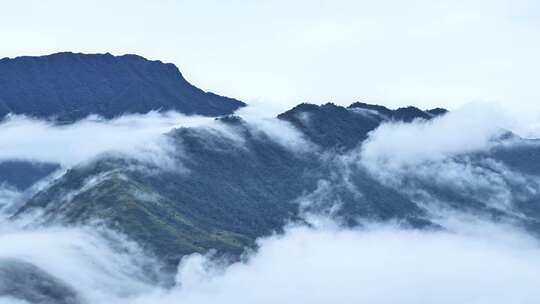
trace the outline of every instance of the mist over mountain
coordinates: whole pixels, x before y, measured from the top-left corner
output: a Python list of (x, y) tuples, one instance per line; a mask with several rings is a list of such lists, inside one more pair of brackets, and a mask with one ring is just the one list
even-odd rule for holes
[[(362, 141), (369, 131), (388, 118), (371, 113), (367, 116), (330, 104), (322, 106), (304, 105), (281, 115), (277, 123), (282, 132), (297, 132), (298, 140), (303, 149), (296, 149), (293, 142), (278, 142), (264, 129), (260, 130), (237, 116), (220, 117), (213, 128), (182, 128), (171, 131), (167, 136), (174, 152), (170, 155), (181, 169), (176, 171), (132, 159), (105, 157), (72, 169), (47, 189), (39, 193), (20, 210), (18, 215), (30, 212), (37, 208), (44, 208), (42, 218), (46, 223), (55, 222), (82, 223), (97, 219), (105, 220), (130, 237), (139, 241), (160, 256), (171, 260), (174, 266), (182, 255), (195, 252), (204, 253), (211, 249), (239, 255), (246, 246), (253, 246), (257, 238), (282, 229), (287, 222), (301, 219), (298, 199), (317, 191), (321, 181), (333, 174), (339, 174), (328, 194), (342, 201), (343, 208), (337, 213), (352, 225), (357, 224), (356, 217), (363, 216), (373, 219), (402, 219), (414, 225), (424, 225), (423, 212), (413, 203), (392, 189), (378, 183), (360, 170), (351, 172), (351, 176), (342, 177), (336, 160), (326, 159), (326, 152), (349, 150)], [(321, 205), (313, 209), (332, 208), (332, 199), (321, 198)], [(334, 138), (335, 133), (342, 136), (339, 141), (325, 141), (320, 138)], [(349, 179), (353, 187), (349, 188), (339, 179)], [(363, 196), (352, 188), (359, 186)], [(312, 130), (310, 126), (318, 126), (319, 130)], [(295, 127), (306, 132), (295, 131)]]
[(67, 52), (37, 57), (30, 56), (0, 59), (0, 119), (8, 114), (22, 114), (38, 118), (52, 119), (62, 122), (72, 122), (94, 114), (107, 118), (111, 118), (130, 113), (147, 113), (154, 110), (165, 111), (175, 111), (187, 114), (195, 114), (213, 116), (228, 114), (245, 105), (244, 102), (203, 91), (186, 81), (176, 66), (158, 61), (151, 61), (136, 55), (114, 56), (110, 54), (84, 54)]
[[(188, 84), (174, 66), (136, 56), (89, 55), (62, 53), (43, 57), (0, 60), (0, 97), (6, 117), (0, 124), (0, 286), (0, 303), (207, 303), (219, 300), (224, 303), (288, 303), (369, 302), (373, 303), (422, 302), (534, 303), (540, 299), (538, 263), (540, 259), (540, 145), (538, 139), (526, 139), (504, 127), (503, 119), (487, 107), (468, 106), (451, 112), (439, 108), (424, 110), (412, 106), (394, 109), (358, 101), (346, 107), (330, 103), (319, 105), (302, 103), (272, 118), (233, 114), (244, 103), (204, 92)], [(396, 298), (380, 295), (389, 285)], [(431, 293), (426, 295), (425, 286), (431, 284)], [(290, 289), (292, 279), (298, 288)]]

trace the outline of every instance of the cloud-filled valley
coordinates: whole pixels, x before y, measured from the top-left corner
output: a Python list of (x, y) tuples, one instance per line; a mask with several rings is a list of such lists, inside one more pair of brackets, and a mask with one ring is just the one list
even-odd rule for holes
[[(325, 303), (336, 301), (343, 303), (373, 302), (380, 303), (427, 303), (431, 302), (450, 303), (457, 301), (465, 303), (505, 303), (510, 302), (535, 303), (540, 295), (534, 288), (540, 279), (537, 272), (539, 248), (537, 242), (522, 233), (510, 230), (495, 230), (500, 236), (487, 240), (471, 233), (400, 230), (390, 226), (352, 230), (335, 227), (322, 227), (314, 229), (299, 227), (292, 228), (283, 235), (261, 240), (258, 253), (248, 258), (247, 262), (233, 264), (224, 270), (201, 256), (193, 256), (181, 262), (178, 275), (181, 284), (179, 288), (160, 298), (163, 303), (204, 303), (219, 301), (225, 303), (244, 302), (273, 303), (296, 303), (300, 302)], [(155, 298), (151, 297), (135, 303), (155, 303)], [(490, 228), (479, 225), (473, 228), (485, 232)], [(515, 278), (511, 282), (507, 281), (509, 277)]]
[(477, 104), (441, 115), (408, 109), (406, 113), (330, 105), (301, 105), (274, 118), (258, 116), (192, 117), (171, 112), (128, 115), (109, 120), (92, 117), (65, 125), (13, 115), (0, 123), (0, 159), (61, 164), (60, 168), (27, 189), (17, 189), (6, 183), (0, 187), (2, 214), (0, 234), (0, 271), (21, 278), (30, 270), (51, 280), (46, 287), (21, 290), (16, 281), (0, 280), (0, 293), (7, 293), (0, 303), (54, 303), (58, 294), (76, 294), (62, 303), (195, 303), (222, 302), (293, 303), (306, 302), (445, 303), (536, 303), (540, 298), (536, 286), (539, 282), (540, 236), (540, 168), (529, 165), (539, 158), (540, 148), (535, 140), (512, 135), (508, 118)]
[(537, 271), (540, 252), (538, 241), (522, 231), (512, 228), (480, 222), (468, 225), (460, 231), (430, 231), (406, 230), (389, 225), (375, 225), (360, 229), (349, 229), (333, 225), (315, 227), (290, 227), (282, 234), (260, 239), (257, 252), (246, 255), (244, 261), (230, 264), (197, 254), (184, 258), (180, 264), (176, 278), (176, 286), (169, 288), (155, 285), (148, 281), (150, 264), (135, 248), (124, 252), (117, 248), (120, 240), (113, 239), (116, 245), (112, 247), (110, 239), (102, 239), (94, 232), (77, 229), (61, 230), (49, 229), (36, 232), (9, 233), (0, 237), (2, 245), (9, 244), (0, 251), (0, 262), (13, 257), (33, 264), (75, 287), (80, 303), (202, 303), (218, 301), (225, 303), (252, 301), (264, 303), (308, 301), (314, 303), (333, 301), (348, 303), (362, 302), (393, 303), (398, 300), (405, 303), (432, 302), (452, 303), (457, 300), (467, 303), (535, 303), (540, 297), (536, 287), (540, 279)]

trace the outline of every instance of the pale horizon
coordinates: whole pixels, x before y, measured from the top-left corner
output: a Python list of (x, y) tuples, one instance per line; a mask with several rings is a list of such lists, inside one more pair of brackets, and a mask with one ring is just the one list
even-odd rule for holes
[(283, 1), (261, 4), (239, 1), (224, 3), (213, 1), (188, 2), (158, 1), (151, 3), (140, 1), (79, 1), (75, 2), (61, 0), (45, 3), (38, 1), (4, 1), (5, 15), (0, 18), (1, 36), (4, 45), (0, 52), (0, 57), (35, 56), (67, 51), (85, 53), (136, 54), (152, 60), (175, 63), (188, 81), (201, 88), (251, 103), (275, 104), (285, 109), (301, 102), (321, 103), (332, 102), (344, 105), (357, 101), (381, 104), (392, 108), (411, 105), (423, 108), (441, 107), (454, 109), (471, 102), (497, 103), (510, 110), (517, 106), (527, 109), (524, 113), (539, 109), (540, 94), (535, 79), (540, 79), (540, 42), (534, 38), (540, 36), (539, 10), (536, 1), (477, 1), (432, 3), (428, 1), (383, 1), (376, 4), (366, 1), (311, 2), (299, 1), (293, 4)]

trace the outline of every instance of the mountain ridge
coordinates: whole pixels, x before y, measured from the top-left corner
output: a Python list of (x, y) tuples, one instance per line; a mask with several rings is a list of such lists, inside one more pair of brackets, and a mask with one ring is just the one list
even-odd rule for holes
[[(234, 115), (216, 118), (216, 122), (242, 138), (241, 143), (214, 130), (186, 127), (175, 129), (166, 135), (181, 155), (175, 155), (176, 160), (184, 165), (188, 172), (168, 172), (133, 159), (101, 158), (90, 164), (73, 168), (49, 188), (37, 194), (17, 213), (16, 218), (37, 209), (44, 210), (43, 220), (48, 223), (80, 224), (96, 218), (104, 220), (174, 266), (182, 255), (214, 249), (221, 253), (238, 255), (246, 248), (254, 246), (257, 238), (280, 230), (289, 222), (300, 221), (300, 212), (312, 210), (329, 210), (333, 207), (325, 201), (335, 199), (342, 202), (342, 210), (334, 214), (350, 225), (358, 225), (357, 217), (362, 216), (383, 220), (398, 219), (407, 225), (422, 227), (431, 224), (425, 221), (423, 211), (403, 195), (377, 182), (363, 171), (356, 171), (346, 178), (336, 173), (340, 161), (327, 159), (326, 153), (346, 153), (362, 142), (369, 132), (388, 119), (381, 117), (376, 120), (341, 106), (327, 104), (323, 105), (304, 105), (278, 115), (278, 119), (291, 124), (318, 148), (301, 152), (291, 150), (256, 130), (246, 120)], [(302, 197), (317, 192), (321, 181), (329, 178), (334, 186), (328, 195), (332, 198), (320, 198), (320, 202), (300, 208)], [(296, 117), (305, 111), (309, 112), (311, 122), (322, 128), (316, 132)], [(346, 185), (350, 182), (361, 187), (365, 193), (359, 196)], [(330, 140), (338, 133), (343, 134), (335, 140)], [(149, 168), (138, 171), (131, 168)]]
[(53, 119), (60, 122), (73, 122), (94, 114), (109, 118), (131, 113), (143, 114), (155, 110), (165, 111), (174, 110), (181, 113), (214, 116), (229, 114), (246, 104), (238, 100), (203, 91), (189, 83), (175, 65), (157, 60), (148, 60), (143, 57), (131, 54), (116, 56), (109, 53), (101, 54), (90, 54), (63, 52), (44, 56), (24, 56), (0, 59), (0, 119), (10, 113), (21, 114), (44, 119)]

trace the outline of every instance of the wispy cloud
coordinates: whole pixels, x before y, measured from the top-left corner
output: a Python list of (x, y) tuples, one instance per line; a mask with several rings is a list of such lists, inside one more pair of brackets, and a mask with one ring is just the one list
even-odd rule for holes
[(90, 117), (74, 124), (68, 125), (55, 125), (49, 122), (31, 119), (23, 116), (12, 116), (0, 124), (0, 145), (2, 149), (0, 153), (0, 160), (21, 159), (57, 163), (67, 166), (72, 166), (78, 163), (92, 158), (104, 152), (118, 152), (150, 159), (155, 158), (157, 154), (169, 148), (162, 135), (176, 127), (183, 126), (197, 126), (210, 122), (211, 118), (190, 117), (175, 113), (156, 113), (152, 112), (144, 115), (128, 115), (112, 120), (104, 120), (97, 117)]

